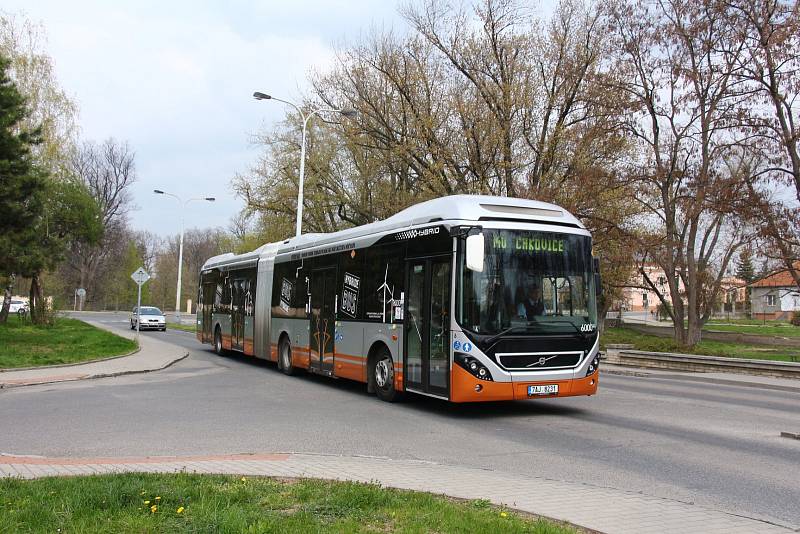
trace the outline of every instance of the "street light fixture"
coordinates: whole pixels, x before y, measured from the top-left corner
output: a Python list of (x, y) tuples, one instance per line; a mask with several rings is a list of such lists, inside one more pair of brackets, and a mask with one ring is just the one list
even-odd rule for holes
[(184, 212), (187, 204), (193, 201), (205, 201), (214, 202), (216, 197), (196, 197), (190, 198), (184, 201), (177, 195), (157, 189), (153, 189), (153, 193), (168, 196), (175, 198), (182, 206), (180, 215), (181, 219), (181, 225), (179, 245), (179, 254), (178, 265), (176, 301), (175, 308), (175, 314), (176, 322), (180, 324), (181, 320), (180, 311), (180, 302), (182, 282), (182, 258), (184, 234)]
[(316, 114), (327, 112), (338, 113), (345, 117), (351, 118), (356, 116), (357, 112), (351, 109), (323, 108), (319, 108), (312, 110), (306, 114), (302, 110), (298, 105), (290, 101), (277, 98), (261, 92), (254, 92), (253, 97), (257, 100), (274, 100), (291, 106), (296, 110), (303, 120), (300, 162), (297, 208), (296, 231), (296, 238), (301, 235), (303, 207), (304, 171), (305, 164), (306, 136), (308, 123), (311, 118)]

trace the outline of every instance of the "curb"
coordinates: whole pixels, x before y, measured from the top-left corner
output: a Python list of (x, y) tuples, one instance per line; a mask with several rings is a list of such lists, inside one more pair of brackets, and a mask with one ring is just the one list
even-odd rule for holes
[[(749, 516), (736, 511), (727, 511), (688, 502), (619, 489), (538, 477), (534, 480), (499, 471), (414, 460), (394, 460), (383, 457), (284, 452), (280, 453), (247, 453), (200, 456), (151, 456), (131, 458), (59, 458), (40, 456), (0, 455), (0, 477), (37, 478), (53, 476), (95, 475), (134, 472), (218, 474), (232, 474), (284, 479), (291, 478), (335, 480), (377, 484), (384, 487), (428, 493), (458, 500), (486, 499), (495, 504), (526, 514), (576, 526), (579, 530), (591, 532), (654, 532), (675, 531), (727, 533), (732, 531), (795, 532), (798, 526), (765, 517)], [(544, 487), (549, 498), (530, 497), (534, 487)]]
[(609, 365), (615, 364), (607, 364), (605, 367), (601, 366), (601, 372), (609, 375), (628, 376), (643, 378), (681, 380), (723, 385), (737, 386), (790, 392), (793, 393), (800, 393), (800, 386), (796, 387), (756, 382), (734, 380), (721, 378), (690, 375), (688, 370), (685, 374), (666, 373), (667, 369), (659, 369), (630, 367), (629, 369), (615, 368), (609, 369)]
[(25, 367), (15, 368), (0, 368), (0, 374), (9, 372), (24, 371), (42, 369), (53, 369), (73, 367), (88, 364), (109, 361), (134, 355), (141, 351), (141, 347), (137, 344), (137, 348), (128, 353), (114, 356), (66, 364), (58, 364), (42, 366)]

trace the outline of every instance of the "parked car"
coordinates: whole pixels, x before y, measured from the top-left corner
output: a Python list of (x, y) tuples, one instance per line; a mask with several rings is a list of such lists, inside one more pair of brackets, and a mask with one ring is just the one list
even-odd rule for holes
[(12, 299), (10, 304), (9, 313), (16, 313), (19, 315), (24, 315), (28, 313), (28, 303), (22, 300)]
[(130, 317), (130, 326), (133, 331), (137, 328), (137, 317), (140, 315), (141, 319), (140, 330), (151, 329), (166, 331), (166, 322), (165, 317), (162, 311), (156, 307), (142, 306), (141, 309), (141, 313), (137, 315), (137, 307), (134, 307)]

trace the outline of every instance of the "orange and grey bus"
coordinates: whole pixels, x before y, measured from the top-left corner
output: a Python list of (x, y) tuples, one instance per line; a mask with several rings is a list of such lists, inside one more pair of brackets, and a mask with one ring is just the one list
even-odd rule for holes
[(277, 243), (266, 244), (247, 254), (223, 254), (209, 259), (201, 269), (196, 332), (202, 342), (212, 344), (215, 352), (235, 351), (274, 362), (288, 376), (299, 370), (362, 382), (381, 399), (390, 401), (406, 391), (456, 402), (473, 402), (596, 394), (599, 363), (596, 300), (599, 289), (599, 275), (589, 233), (577, 218), (558, 206), (536, 201), (487, 196), (455, 195), (416, 204), (382, 221), (327, 234), (306, 234)]

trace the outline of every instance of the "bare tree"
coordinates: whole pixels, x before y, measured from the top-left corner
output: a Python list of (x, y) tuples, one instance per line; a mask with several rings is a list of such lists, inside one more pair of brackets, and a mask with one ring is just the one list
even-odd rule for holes
[[(612, 5), (609, 10), (610, 30), (615, 35), (619, 58), (617, 67), (625, 76), (623, 87), (633, 108), (625, 127), (638, 146), (640, 155), (630, 162), (629, 176), (637, 191), (636, 200), (645, 212), (637, 226), (626, 228), (626, 235), (641, 249), (640, 266), (644, 286), (656, 293), (672, 317), (676, 341), (691, 346), (700, 340), (702, 327), (709, 317), (732, 256), (747, 238), (746, 218), (740, 201), (747, 168), (737, 164), (731, 149), (736, 140), (732, 128), (743, 97), (737, 85), (736, 73), (744, 44), (715, 12), (712, 1), (671, 0)], [(664, 271), (667, 290), (649, 278), (644, 263), (655, 263)]]
[[(748, 112), (742, 118), (742, 128), (750, 134), (744, 149), (751, 154), (750, 161), (754, 168), (754, 177), (748, 183), (749, 196), (763, 219), (762, 234), (770, 245), (768, 249), (777, 251), (782, 265), (792, 276), (796, 285), (800, 288), (800, 214), (800, 95), (800, 6), (796, 1), (762, 0), (732, 0), (724, 3), (726, 22), (736, 29), (745, 46), (736, 74), (746, 83), (751, 97)], [(790, 199), (774, 192), (790, 187), (795, 195)]]
[[(91, 194), (100, 207), (104, 237), (98, 246), (90, 246), (84, 243), (75, 243), (68, 256), (68, 265), (72, 272), (71, 280), (79, 287), (87, 289), (88, 301), (95, 301), (99, 266), (115, 251), (114, 243), (118, 241), (122, 234), (127, 235), (127, 217), (131, 204), (130, 186), (136, 181), (135, 155), (126, 142), (119, 142), (111, 138), (98, 145), (92, 142), (84, 142), (73, 155), (70, 166), (72, 174), (87, 185)], [(121, 254), (125, 250), (118, 250)]]

